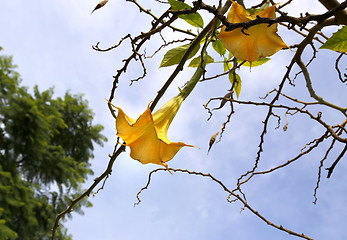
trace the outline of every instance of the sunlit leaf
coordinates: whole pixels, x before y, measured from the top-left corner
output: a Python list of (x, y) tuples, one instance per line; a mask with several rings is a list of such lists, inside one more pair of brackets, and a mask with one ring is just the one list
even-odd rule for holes
[(232, 64), (231, 63), (228, 59), (224, 58), (224, 65), (223, 63), (224, 68), (224, 72), (228, 71), (232, 68)]
[[(190, 45), (191, 44), (186, 44), (188, 45), (184, 45), (171, 49), (165, 54), (163, 59), (160, 65), (160, 67), (165, 67), (175, 65), (179, 63), (183, 57), (185, 53), (188, 49)], [(193, 50), (189, 56), (188, 59), (192, 58), (198, 51), (200, 47), (200, 45), (196, 45), (198, 46), (194, 49)]]
[(219, 54), (222, 56), (226, 53), (226, 49), (223, 44), (221, 40), (217, 38), (214, 42), (212, 42), (213, 49)]
[(270, 6), (270, 2), (269, 0), (265, 2), (260, 8), (256, 8), (256, 9), (254, 8), (250, 8), (246, 10), (249, 11), (250, 14), (254, 14), (266, 9), (267, 8), (271, 7)]
[(211, 136), (209, 143), (208, 153), (211, 149), (211, 148), (215, 142), (216, 138), (218, 135), (220, 131), (217, 132)]
[(331, 36), (320, 48), (323, 49), (328, 49), (339, 52), (347, 52), (347, 26), (344, 26), (344, 27), (340, 29)]
[(109, 0), (104, 0), (100, 2), (99, 2), (92, 12), (91, 13), (91, 14), (98, 9), (99, 9), (104, 6), (105, 6), (108, 1)]
[[(259, 66), (264, 64), (270, 60), (270, 58), (262, 57), (260, 60), (256, 61), (255, 61), (250, 64), (251, 63), (247, 61), (243, 63), (243, 66), (250, 67), (250, 66), (253, 67)], [(238, 60), (238, 63), (242, 63), (244, 61)]]
[(230, 72), (229, 75), (229, 79), (232, 85), (234, 86), (233, 90), (235, 91), (237, 98), (239, 98), (239, 95), (241, 91), (241, 79), (239, 75), (233, 72)]
[(217, 110), (223, 108), (224, 106), (228, 101), (227, 99), (230, 99), (232, 95), (232, 92), (231, 91), (229, 92), (225, 95), (221, 101), (220, 106), (216, 108), (213, 108), (213, 110)]
[(233, 55), (230, 51), (228, 55), (230, 56), (228, 56), (230, 60), (233, 56)]
[[(197, 11), (196, 13), (180, 15), (179, 18), (180, 18), (184, 20), (189, 24), (195, 27), (202, 28), (204, 27), (204, 23), (203, 19), (199, 13)], [(185, 3), (180, 1), (173, 0), (169, 0), (172, 10), (176, 11), (180, 10), (191, 9), (192, 7)]]
[[(201, 60), (201, 56), (198, 56), (196, 57), (190, 62), (189, 67), (198, 67), (200, 64)], [(214, 61), (214, 59), (209, 55), (207, 55), (206, 62), (206, 64), (213, 63)]]

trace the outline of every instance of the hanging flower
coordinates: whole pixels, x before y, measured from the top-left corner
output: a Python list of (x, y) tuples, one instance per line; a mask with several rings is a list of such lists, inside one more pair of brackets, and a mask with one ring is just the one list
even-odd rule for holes
[(166, 162), (172, 159), (181, 148), (185, 146), (193, 147), (192, 145), (188, 145), (182, 142), (171, 142), (167, 137), (167, 132), (170, 125), (185, 97), (181, 93), (169, 101), (153, 114), (152, 113), (148, 106), (146, 111), (136, 120), (129, 117), (124, 113), (122, 109), (118, 107), (113, 106), (118, 109), (118, 114), (116, 122), (117, 135), (125, 141), (126, 145), (130, 147), (130, 156), (134, 159), (139, 161), (144, 164), (151, 163), (167, 166)]
[[(269, 27), (268, 24), (258, 24), (242, 31), (242, 27), (231, 31), (225, 31), (226, 26), (223, 26), (221, 32), (218, 36), (222, 41), (225, 47), (237, 58), (241, 60), (245, 60), (251, 63), (258, 60), (262, 57), (266, 57), (272, 55), (281, 49), (288, 46), (283, 42), (281, 38), (277, 33), (277, 24), (273, 24)], [(258, 16), (262, 18), (275, 18), (275, 5), (272, 6), (258, 12), (252, 14), (237, 3), (231, 0), (232, 2), (232, 6), (227, 17), (228, 21), (232, 23), (240, 23), (255, 20)]]
[(117, 135), (124, 140), (126, 146), (130, 146), (130, 156), (134, 159), (139, 161), (144, 164), (151, 163), (162, 165), (168, 168), (166, 162), (172, 159), (183, 146), (195, 147), (181, 142), (171, 142), (167, 137), (167, 132), (171, 123), (178, 111), (182, 103), (190, 94), (198, 82), (204, 72), (204, 68), (206, 64), (206, 53), (204, 50), (204, 59), (203, 64), (198, 66), (194, 74), (178, 95), (170, 100), (153, 114), (148, 106), (145, 112), (136, 120), (131, 118), (125, 114), (121, 108), (115, 106), (109, 102), (114, 107), (118, 110), (118, 115), (116, 119), (116, 123)]

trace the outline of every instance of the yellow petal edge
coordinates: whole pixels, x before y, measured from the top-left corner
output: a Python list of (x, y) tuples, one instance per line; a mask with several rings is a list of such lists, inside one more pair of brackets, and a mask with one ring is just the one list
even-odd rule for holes
[(180, 106), (184, 99), (179, 94), (168, 102), (152, 115), (151, 111), (148, 106), (145, 112), (136, 120), (128, 117), (120, 107), (113, 106), (118, 109), (118, 114), (116, 122), (117, 135), (125, 141), (126, 145), (130, 147), (130, 157), (144, 164), (152, 163), (162, 165), (167, 167), (166, 162), (172, 159), (182, 147), (186, 146), (193, 147), (192, 145), (188, 145), (182, 142), (171, 142), (167, 137), (167, 131)]

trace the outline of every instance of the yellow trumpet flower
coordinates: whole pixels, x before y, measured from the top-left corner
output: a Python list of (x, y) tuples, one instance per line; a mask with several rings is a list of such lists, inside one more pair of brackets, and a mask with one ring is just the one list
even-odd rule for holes
[[(225, 31), (226, 26), (223, 26), (218, 38), (220, 38), (226, 48), (237, 58), (241, 60), (245, 60), (251, 63), (258, 60), (262, 57), (266, 57), (272, 55), (281, 49), (288, 46), (283, 42), (281, 38), (277, 33), (277, 24), (273, 24), (269, 27), (268, 24), (259, 24), (243, 30), (240, 28), (230, 31)], [(275, 5), (267, 8), (256, 13), (252, 14), (237, 3), (231, 0), (232, 2), (232, 6), (227, 17), (228, 21), (232, 23), (240, 23), (255, 20), (258, 16), (262, 18), (276, 18), (275, 9)]]
[(185, 146), (193, 147), (192, 145), (188, 145), (182, 142), (171, 142), (167, 137), (167, 132), (170, 125), (185, 97), (181, 94), (179, 94), (169, 101), (153, 114), (152, 113), (148, 106), (146, 110), (137, 120), (131, 118), (124, 113), (122, 109), (113, 105), (114, 107), (118, 109), (118, 114), (116, 122), (117, 135), (125, 141), (126, 145), (130, 147), (130, 156), (134, 159), (139, 161), (144, 164), (151, 163), (162, 165), (167, 168), (166, 162), (172, 159), (181, 148)]
[(125, 114), (121, 108), (115, 106), (109, 102), (114, 107), (118, 110), (118, 115), (116, 119), (116, 123), (117, 135), (124, 140), (126, 146), (130, 146), (130, 156), (134, 159), (139, 161), (144, 164), (151, 163), (162, 165), (168, 169), (166, 162), (172, 159), (183, 146), (195, 147), (181, 142), (171, 142), (167, 137), (167, 132), (170, 125), (177, 113), (182, 103), (190, 94), (198, 82), (204, 72), (204, 68), (206, 64), (206, 52), (204, 52), (204, 59), (203, 64), (199, 66), (189, 81), (176, 97), (171, 99), (153, 114), (148, 106), (145, 112), (136, 120), (131, 118)]

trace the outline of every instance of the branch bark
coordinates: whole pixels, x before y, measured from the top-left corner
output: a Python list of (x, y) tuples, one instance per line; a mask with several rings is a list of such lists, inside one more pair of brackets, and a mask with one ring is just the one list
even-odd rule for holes
[[(340, 5), (340, 3), (336, 0), (319, 0), (319, 2), (323, 5), (329, 10), (330, 10)], [(343, 10), (336, 13), (335, 16), (339, 23), (345, 24), (346, 26), (347, 22), (347, 11), (345, 10)]]
[(208, 177), (213, 181), (220, 185), (223, 189), (223, 190), (231, 195), (241, 202), (244, 206), (246, 208), (267, 224), (277, 229), (285, 232), (291, 235), (299, 237), (305, 239), (310, 240), (314, 240), (303, 233), (300, 234), (296, 232), (290, 230), (280, 225), (275, 224), (264, 217), (264, 216), (254, 209), (239, 195), (235, 193), (225, 186), (222, 181), (219, 180), (210, 174), (208, 172), (208, 174), (200, 172), (191, 171), (184, 169), (163, 168), (159, 168), (150, 172), (148, 177), (148, 181), (145, 187), (144, 187), (138, 192), (137, 196), (138, 202), (134, 205), (138, 205), (141, 201), (139, 197), (143, 190), (148, 189), (149, 186), (151, 181), (151, 177), (155, 172), (162, 171), (169, 171), (186, 173), (191, 175), (195, 175), (199, 176)]

